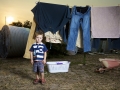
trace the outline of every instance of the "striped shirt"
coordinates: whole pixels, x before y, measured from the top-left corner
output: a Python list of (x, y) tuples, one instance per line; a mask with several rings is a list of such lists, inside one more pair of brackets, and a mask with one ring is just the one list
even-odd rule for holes
[(34, 43), (29, 50), (29, 51), (33, 52), (33, 56), (34, 56), (36, 57), (32, 59), (36, 60), (43, 60), (44, 58), (44, 52), (47, 52), (48, 50), (45, 44), (41, 43), (41, 44)]

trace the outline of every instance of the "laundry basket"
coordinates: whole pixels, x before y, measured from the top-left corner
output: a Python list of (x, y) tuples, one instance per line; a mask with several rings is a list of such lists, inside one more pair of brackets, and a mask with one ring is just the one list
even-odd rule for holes
[(68, 72), (70, 63), (69, 61), (50, 61), (46, 63), (48, 68), (48, 71), (51, 73), (55, 73), (64, 72)]

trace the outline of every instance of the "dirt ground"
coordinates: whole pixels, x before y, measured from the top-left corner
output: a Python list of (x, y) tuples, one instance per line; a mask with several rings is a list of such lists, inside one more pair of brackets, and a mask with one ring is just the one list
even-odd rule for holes
[(118, 54), (106, 54), (102, 55), (98, 54), (93, 55), (87, 54), (86, 57), (86, 65), (81, 65), (84, 59), (84, 55), (82, 54), (76, 54), (78, 55), (69, 56), (65, 56), (61, 58), (55, 58), (47, 59), (47, 61), (66, 61), (66, 60), (71, 62), (69, 69), (69, 71), (65, 73), (49, 73), (48, 71), (47, 64), (45, 67), (45, 75), (46, 81), (47, 81), (45, 85), (41, 85), (40, 83), (36, 85), (33, 85), (33, 79), (35, 79), (35, 76), (33, 72), (32, 71), (32, 66), (29, 59), (19, 58), (10, 58), (4, 59), (0, 58), (0, 90), (120, 90), (120, 69), (119, 67), (105, 72), (106, 73), (101, 74), (99, 73), (95, 73), (94, 70), (98, 67), (96, 66), (101, 66), (101, 63), (97, 60), (100, 58), (116, 58), (120, 59), (120, 55)]

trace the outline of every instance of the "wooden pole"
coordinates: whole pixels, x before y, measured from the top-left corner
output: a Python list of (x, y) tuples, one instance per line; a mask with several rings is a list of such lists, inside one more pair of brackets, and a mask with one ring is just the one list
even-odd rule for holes
[(83, 64), (84, 65), (86, 65), (86, 53), (84, 53)]

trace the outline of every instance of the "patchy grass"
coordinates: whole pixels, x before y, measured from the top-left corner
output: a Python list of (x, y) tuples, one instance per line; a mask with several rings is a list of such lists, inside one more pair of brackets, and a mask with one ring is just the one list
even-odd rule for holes
[(76, 54), (78, 55), (70, 56), (66, 56), (59, 58), (50, 58), (46, 60), (49, 61), (66, 61), (66, 60), (71, 62), (69, 69), (69, 72), (65, 73), (49, 73), (46, 65), (45, 68), (45, 77), (47, 81), (48, 82), (44, 85), (39, 84), (35, 85), (34, 86), (32, 82), (35, 77), (34, 73), (32, 71), (32, 66), (29, 59), (20, 58), (16, 58), (0, 59), (0, 90), (119, 90), (120, 88), (119, 81), (120, 83), (120, 69), (119, 67), (104, 73), (105, 74), (94, 73), (94, 71), (96, 68), (96, 67), (101, 65), (101, 63), (97, 60), (100, 58), (116, 58), (120, 59), (120, 55), (116, 54), (100, 55), (91, 55), (87, 54), (86, 57), (86, 65), (82, 65), (83, 59), (84, 59), (84, 55), (82, 54)]

